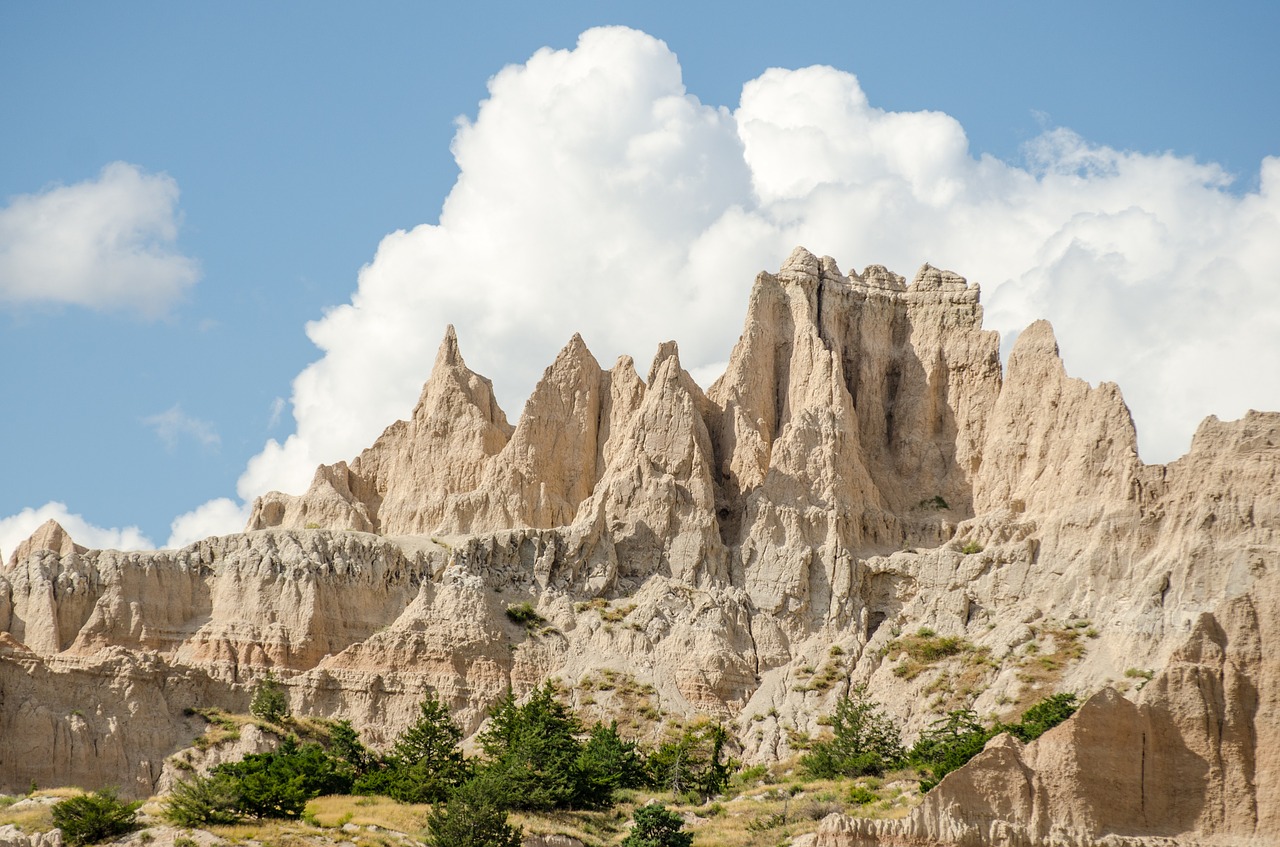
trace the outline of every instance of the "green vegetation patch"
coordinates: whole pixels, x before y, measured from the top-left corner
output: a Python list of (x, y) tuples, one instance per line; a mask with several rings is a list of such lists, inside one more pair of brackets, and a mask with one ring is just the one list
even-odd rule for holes
[(511, 622), (530, 630), (539, 628), (546, 624), (546, 619), (537, 612), (529, 601), (507, 606), (505, 612), (506, 616)]
[(72, 847), (97, 843), (118, 837), (135, 829), (137, 825), (137, 810), (143, 805), (139, 802), (127, 803), (119, 800), (113, 789), (103, 789), (95, 792), (70, 798), (54, 805), (52, 809), (52, 821), (54, 826), (61, 831), (64, 841)]
[(941, 660), (976, 650), (975, 646), (967, 640), (956, 636), (939, 636), (933, 629), (922, 627), (916, 633), (894, 639), (886, 647), (886, 655), (893, 660), (901, 659), (900, 663), (894, 667), (894, 675), (908, 680), (913, 679), (923, 671)]

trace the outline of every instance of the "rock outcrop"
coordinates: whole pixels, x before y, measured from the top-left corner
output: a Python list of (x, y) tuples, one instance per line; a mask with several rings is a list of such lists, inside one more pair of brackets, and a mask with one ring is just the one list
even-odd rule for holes
[(70, 536), (56, 520), (49, 519), (15, 549), (9, 560), (9, 567), (15, 566), (18, 561), (24, 560), (39, 552), (50, 552), (60, 556), (85, 552), (87, 548), (74, 543)]
[[(87, 550), (47, 525), (0, 570), (0, 790), (48, 781), (127, 784), (136, 794), (155, 790), (165, 758), (192, 738), (190, 706), (246, 707), (252, 686), (269, 668), (285, 683), (295, 712), (351, 719), (371, 743), (386, 744), (410, 719), (426, 691), (444, 698), (469, 734), (508, 686), (521, 694), (553, 676), (586, 719), (620, 716), (625, 732), (649, 738), (668, 720), (700, 712), (732, 723), (745, 759), (785, 759), (850, 687), (864, 684), (912, 734), (952, 707), (1007, 717), (1053, 690), (1093, 695), (1073, 720), (1026, 747), (1006, 738), (945, 780), (904, 824), (830, 820), (818, 843), (1071, 844), (1158, 837), (1276, 842), (1280, 802), (1275, 621), (1280, 620), (1280, 414), (1251, 412), (1239, 422), (1205, 421), (1186, 456), (1165, 466), (1143, 464), (1120, 389), (1069, 378), (1048, 323), (1023, 331), (1002, 369), (996, 334), (983, 330), (979, 286), (926, 265), (911, 283), (877, 265), (845, 276), (833, 260), (796, 250), (777, 274), (759, 274), (726, 373), (705, 392), (682, 367), (675, 343), (662, 344), (644, 381), (627, 357), (605, 371), (576, 335), (553, 361), (512, 428), (486, 380), (466, 367), (451, 328), (413, 413), (352, 460), (320, 467), (307, 493), (260, 497), (246, 532), (173, 550), (139, 553)], [(923, 628), (963, 645), (960, 655), (915, 661), (901, 639)], [(543, 623), (515, 623), (507, 609), (529, 602)]]

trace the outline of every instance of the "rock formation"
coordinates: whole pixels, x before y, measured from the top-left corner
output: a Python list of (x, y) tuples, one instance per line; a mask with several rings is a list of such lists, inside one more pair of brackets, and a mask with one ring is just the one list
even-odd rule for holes
[(1131, 702), (1109, 687), (1090, 698), (1072, 719), (1025, 746), (1008, 734), (995, 738), (969, 764), (947, 776), (905, 820), (857, 820), (833, 816), (824, 822), (816, 847), (849, 847), (879, 844), (921, 845), (1038, 844), (1150, 844), (1153, 836), (1197, 843), (1273, 844), (1280, 829), (1280, 773), (1274, 768), (1280, 737), (1280, 659), (1260, 650), (1280, 634), (1280, 583), (1273, 572), (1259, 583), (1257, 592), (1226, 600), (1216, 613), (1204, 613), (1164, 669)]
[[(997, 335), (983, 329), (979, 287), (928, 265), (910, 282), (876, 265), (853, 275), (798, 248), (776, 274), (759, 274), (725, 375), (704, 392), (682, 367), (675, 343), (662, 344), (644, 381), (627, 357), (605, 371), (575, 335), (546, 370), (513, 429), (485, 379), (468, 369), (450, 328), (415, 410), (352, 460), (319, 467), (307, 492), (260, 497), (246, 532), (173, 550), (125, 553), (78, 548), (56, 524), (43, 527), (0, 571), (0, 790), (47, 782), (119, 783), (140, 794), (156, 789), (167, 757), (192, 738), (190, 706), (246, 707), (253, 683), (270, 668), (286, 683), (295, 712), (352, 719), (371, 743), (387, 743), (410, 719), (425, 692), (441, 695), (470, 733), (508, 685), (521, 694), (551, 676), (563, 681), (569, 702), (588, 719), (618, 715), (631, 735), (651, 740), (667, 719), (699, 712), (732, 722), (746, 759), (786, 758), (849, 688), (863, 684), (913, 733), (951, 707), (1008, 717), (1053, 690), (1093, 695), (1075, 718), (1027, 747), (1005, 737), (943, 782), (903, 824), (829, 820), (818, 843), (1070, 844), (1152, 836), (1274, 843), (1280, 833), (1280, 728), (1277, 723), (1280, 414), (1252, 412), (1239, 422), (1205, 421), (1186, 456), (1166, 466), (1143, 464), (1120, 389), (1069, 378), (1047, 322), (1023, 331), (1002, 369)], [(964, 644), (962, 654), (912, 665), (900, 639), (923, 628)], [(531, 603), (545, 623), (525, 627), (505, 614), (516, 603)]]

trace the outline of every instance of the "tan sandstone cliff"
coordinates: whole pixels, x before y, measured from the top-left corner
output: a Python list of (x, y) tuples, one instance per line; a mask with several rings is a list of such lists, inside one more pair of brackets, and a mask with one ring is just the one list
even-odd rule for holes
[[(1280, 414), (1251, 413), (1238, 422), (1205, 421), (1186, 456), (1166, 466), (1142, 464), (1130, 415), (1115, 385), (1090, 386), (1066, 375), (1051, 328), (1041, 321), (1022, 332), (1002, 369), (996, 334), (983, 330), (978, 286), (928, 265), (909, 283), (877, 265), (845, 276), (832, 260), (796, 250), (777, 274), (759, 274), (725, 375), (704, 392), (681, 366), (675, 343), (662, 344), (644, 381), (627, 357), (605, 371), (575, 335), (547, 369), (513, 429), (486, 380), (468, 369), (450, 328), (416, 408), (355, 459), (319, 468), (308, 492), (259, 498), (247, 532), (168, 551), (125, 553), (79, 549), (57, 528), (45, 527), (0, 571), (0, 789), (47, 781), (118, 782), (141, 794), (155, 789), (165, 757), (191, 738), (189, 706), (245, 707), (252, 684), (270, 667), (286, 682), (295, 712), (351, 718), (372, 743), (386, 743), (409, 719), (424, 692), (438, 692), (471, 732), (508, 685), (520, 693), (554, 676), (586, 717), (621, 714), (631, 735), (652, 741), (667, 718), (699, 712), (733, 722), (747, 759), (783, 758), (852, 685), (865, 684), (912, 732), (959, 705), (1003, 716), (1056, 689), (1095, 694), (1077, 718), (1025, 749), (1003, 740), (938, 787), (902, 831), (831, 822), (828, 843), (1085, 843), (1106, 835), (1275, 839), (1280, 736), (1268, 710), (1275, 691), (1275, 573), (1280, 564)], [(1165, 757), (1177, 800), (1167, 808), (1150, 805), (1151, 777), (1117, 771), (1114, 782), (1094, 785), (1100, 755)], [(967, 644), (963, 655), (910, 667), (900, 640), (923, 627)], [(532, 602), (547, 624), (526, 629), (506, 618), (508, 605)], [(90, 710), (75, 704), (106, 677), (119, 681)], [(592, 686), (606, 672), (624, 685)], [(32, 765), (32, 748), (54, 752)]]

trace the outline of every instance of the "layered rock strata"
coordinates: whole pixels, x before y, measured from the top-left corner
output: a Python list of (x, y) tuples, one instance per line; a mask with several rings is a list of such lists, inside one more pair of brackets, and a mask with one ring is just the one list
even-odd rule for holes
[[(787, 758), (843, 693), (863, 684), (912, 732), (960, 705), (1005, 717), (1053, 690), (1099, 693), (1071, 724), (1023, 750), (1006, 740), (938, 787), (905, 831), (832, 823), (830, 837), (990, 843), (1070, 843), (1070, 838), (1276, 834), (1271, 774), (1280, 769), (1276, 729), (1260, 716), (1274, 689), (1275, 634), (1263, 620), (1273, 606), (1280, 545), (1280, 414), (1251, 413), (1238, 422), (1205, 421), (1186, 456), (1166, 466), (1142, 463), (1128, 411), (1115, 385), (1092, 386), (1067, 376), (1050, 326), (1040, 321), (1021, 333), (1003, 369), (996, 334), (983, 330), (978, 286), (927, 265), (911, 283), (875, 265), (856, 275), (798, 249), (776, 274), (758, 275), (741, 337), (722, 378), (704, 392), (682, 367), (674, 343), (661, 346), (644, 381), (627, 357), (605, 371), (575, 335), (547, 369), (514, 428), (496, 404), (490, 382), (468, 369), (450, 329), (415, 410), (353, 460), (319, 468), (307, 493), (261, 497), (246, 533), (148, 554), (86, 550), (47, 526), (12, 557), (0, 580), (0, 788), (26, 788), (32, 781), (129, 782), (138, 794), (155, 789), (163, 760), (193, 733), (183, 709), (208, 704), (243, 710), (253, 683), (270, 668), (286, 683), (295, 712), (352, 719), (372, 743), (386, 743), (408, 722), (424, 692), (443, 696), (470, 733), (508, 685), (520, 693), (554, 676), (586, 719), (622, 715), (628, 733), (652, 741), (668, 719), (700, 712), (733, 723), (746, 759)], [(1084, 759), (1109, 720), (1151, 740), (1146, 754), (1166, 757), (1187, 787), (1177, 816), (1132, 811), (1152, 785), (1146, 777), (1089, 788), (1101, 765)], [(129, 684), (88, 716), (64, 693), (85, 691), (109, 667)], [(909, 638), (955, 637), (956, 655), (917, 662), (905, 645)], [(988, 771), (994, 813), (955, 786)], [(544, 622), (522, 626), (505, 611), (530, 602)], [(15, 739), (55, 752), (34, 766)], [(1069, 807), (1072, 824), (1059, 832), (1042, 821)], [(142, 714), (159, 731), (128, 736)], [(947, 820), (1000, 822), (965, 830)], [(1130, 751), (1117, 736), (1098, 748)]]

